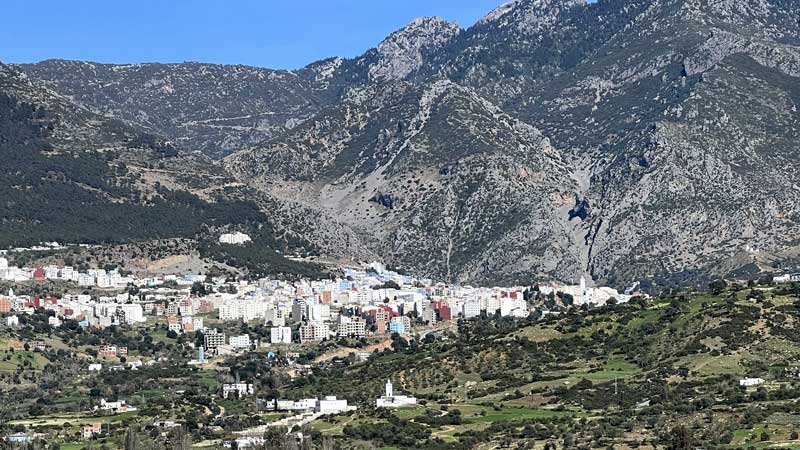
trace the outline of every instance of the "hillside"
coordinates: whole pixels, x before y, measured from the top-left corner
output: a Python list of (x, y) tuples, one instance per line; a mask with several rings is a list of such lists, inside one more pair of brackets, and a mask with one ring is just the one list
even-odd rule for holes
[[(563, 316), (528, 322), (486, 318), (459, 323), (457, 334), (445, 332), (419, 340), (395, 338), (394, 351), (375, 355), (365, 364), (330, 369), (293, 383), (288, 391), (297, 396), (334, 394), (369, 404), (380, 395), (386, 378), (395, 379), (395, 388), (420, 398), (425, 407), (386, 414), (365, 412), (321, 425), (319, 429), (345, 439), (406, 448), (575, 448), (744, 448), (754, 444), (758, 448), (794, 447), (800, 417), (796, 415), (800, 388), (796, 375), (783, 369), (797, 366), (800, 355), (800, 324), (797, 320), (799, 298), (791, 288), (744, 288), (740, 286), (717, 295), (686, 294), (588, 311), (570, 310)], [(758, 388), (740, 388), (738, 380), (750, 376), (768, 380)], [(691, 443), (681, 447), (677, 441), (679, 433)]]
[[(205, 225), (253, 222), (262, 218), (255, 207), (235, 200), (206, 201), (187, 192), (149, 183), (145, 174), (128, 166), (135, 160), (146, 161), (168, 171), (174, 160), (181, 158), (169, 143), (111, 119), (104, 119), (70, 103), (59, 95), (33, 86), (27, 78), (6, 66), (0, 66), (2, 145), (0, 149), (3, 160), (3, 230), (0, 245), (24, 245), (49, 240), (74, 243), (116, 241), (160, 237), (194, 236)], [(192, 172), (202, 173), (203, 164), (194, 164)]]
[(237, 249), (238, 257), (217, 246), (200, 246), (204, 256), (225, 261), (241, 260), (242, 267), (261, 273), (316, 273), (316, 267), (291, 262), (274, 252), (314, 251), (313, 245), (270, 220), (262, 211), (274, 203), (267, 198), (255, 197), (202, 155), (190, 153), (163, 138), (121, 121), (100, 116), (35, 83), (14, 68), (0, 64), (0, 157), (4, 162), (0, 176), (0, 212), (3, 220), (0, 229), (0, 247), (25, 246), (51, 240), (71, 244), (110, 244), (173, 238), (215, 240), (221, 229), (236, 228), (250, 230), (256, 240), (252, 249)]
[[(654, 2), (518, 0), (503, 5), (466, 30), (439, 18), (418, 18), (357, 58), (330, 58), (290, 72), (234, 66), (186, 64), (104, 65), (83, 62), (47, 61), (18, 68), (94, 112), (115, 117), (217, 158), (232, 176), (276, 204), (281, 227), (303, 233), (324, 252), (338, 256), (378, 257), (416, 272), (460, 283), (526, 283), (530, 278), (572, 280), (586, 274), (596, 282), (622, 287), (645, 278), (660, 286), (698, 284), (732, 272), (775, 270), (800, 255), (800, 222), (797, 148), (800, 93), (800, 32), (798, 0), (659, 0)], [(308, 216), (317, 217), (326, 227), (311, 225)]]
[[(363, 450), (372, 448), (465, 450), (514, 449), (680, 449), (797, 448), (800, 428), (800, 321), (800, 286), (731, 286), (714, 294), (677, 293), (650, 300), (635, 298), (628, 304), (592, 309), (570, 307), (557, 297), (532, 295), (531, 305), (554, 314), (523, 319), (480, 317), (422, 336), (391, 336), (391, 348), (376, 351), (363, 363), (354, 358), (319, 358), (309, 371), (287, 363), (282, 349), (273, 361), (260, 350), (231, 356), (207, 366), (186, 366), (201, 335), (169, 335), (163, 322), (84, 330), (72, 319), (59, 328), (49, 328), (45, 309), (22, 317), (19, 328), (0, 327), (0, 432), (16, 428), (41, 433), (53, 442), (74, 442), (82, 424), (100, 421), (105, 425), (100, 442), (111, 448), (125, 448), (125, 437), (137, 432), (142, 446), (151, 439), (173, 441), (176, 430), (188, 434), (199, 448), (221, 448), (223, 437), (283, 418), (263, 405), (262, 399), (336, 395), (358, 406), (358, 411), (316, 419), (302, 427), (307, 439), (301, 448)], [(103, 341), (127, 346), (130, 359), (160, 360), (137, 370), (85, 372), (85, 365)], [(418, 397), (419, 406), (396, 410), (373, 408), (387, 378), (393, 380), (395, 392)], [(139, 411), (105, 416), (89, 410), (101, 398), (127, 398)], [(219, 386), (236, 379), (255, 383), (256, 397), (222, 399)], [(270, 333), (261, 323), (222, 322), (208, 315), (206, 321), (231, 333), (248, 332), (263, 337)], [(298, 360), (310, 362), (326, 349), (340, 354), (340, 340), (294, 349), (303, 352)], [(256, 433), (277, 440), (269, 448), (296, 448), (280, 440), (286, 431), (278, 427)], [(153, 437), (149, 431), (164, 419), (185, 425)], [(738, 381), (747, 376), (764, 380), (753, 387), (741, 387)], [(35, 340), (46, 341), (46, 350), (34, 350), (24, 346)], [(117, 364), (115, 357), (102, 364)]]

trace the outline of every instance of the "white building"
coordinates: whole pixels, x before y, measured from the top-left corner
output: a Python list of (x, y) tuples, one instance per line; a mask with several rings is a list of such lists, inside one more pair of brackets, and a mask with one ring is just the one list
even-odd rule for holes
[(385, 387), (385, 395), (376, 400), (376, 407), (381, 408), (398, 408), (415, 406), (417, 403), (417, 398), (410, 396), (398, 395), (394, 395), (393, 386), (390, 380), (387, 380)]
[(119, 304), (117, 309), (120, 310), (124, 313), (125, 321), (129, 324), (142, 323), (146, 322), (146, 318), (144, 316), (143, 309), (140, 304)]
[(132, 411), (136, 411), (137, 408), (127, 405), (125, 400), (110, 402), (106, 401), (105, 399), (101, 399), (99, 409), (104, 410), (111, 411), (115, 413), (122, 413)]
[(494, 297), (486, 298), (482, 309), (486, 311), (489, 316), (494, 316), (500, 308), (500, 299)]
[(464, 302), (462, 308), (462, 315), (465, 319), (469, 319), (480, 316), (481, 311), (481, 304), (479, 300), (473, 299)]
[(6, 325), (9, 327), (15, 327), (19, 326), (19, 320), (18, 316), (14, 315), (6, 317)]
[[(625, 303), (629, 301), (632, 296), (627, 294), (622, 294), (613, 288), (605, 287), (588, 287), (586, 277), (581, 277), (579, 286), (566, 286), (556, 287), (555, 291), (570, 295), (573, 299), (574, 305), (579, 306), (583, 305), (598, 306), (605, 306), (611, 298), (615, 299), (617, 303)], [(547, 290), (540, 287), (541, 293), (548, 294)]]
[(265, 324), (270, 324), (274, 327), (281, 327), (285, 326), (286, 322), (284, 313), (282, 310), (274, 308), (269, 308), (265, 310), (264, 321), (265, 319)]
[(741, 387), (750, 387), (757, 386), (762, 384), (766, 381), (765, 380), (761, 378), (748, 378), (740, 379), (739, 383)]
[(339, 399), (335, 396), (327, 396), (323, 399), (319, 400), (316, 406), (316, 412), (323, 414), (339, 414), (351, 410), (352, 408), (348, 406), (348, 401)]
[(245, 322), (249, 322), (256, 319), (264, 317), (266, 310), (266, 304), (260, 301), (246, 300), (235, 300), (231, 301), (227, 301), (220, 306), (219, 311), (219, 316), (220, 320), (227, 321), (240, 320)]
[(307, 305), (307, 320), (310, 322), (322, 322), (330, 320), (331, 316), (330, 311), (330, 305), (326, 304), (312, 303)]
[(78, 285), (81, 287), (90, 287), (95, 285), (95, 277), (92, 275), (84, 273), (80, 273), (78, 277)]
[(344, 412), (355, 410), (357, 408), (348, 405), (348, 401), (343, 399), (339, 399), (335, 396), (327, 396), (322, 399), (313, 398), (303, 399), (297, 401), (287, 400), (272, 400), (267, 403), (267, 408), (278, 411), (300, 412), (305, 413), (315, 412), (322, 414), (338, 414)]
[(318, 323), (330, 320), (331, 315), (330, 310), (330, 305), (317, 303), (307, 303), (302, 301), (292, 304), (292, 320), (296, 322), (305, 321), (312, 323)]
[(267, 402), (267, 408), (272, 410), (281, 411), (302, 411), (306, 412), (315, 410), (317, 401), (316, 397), (311, 399), (304, 399), (296, 401), (288, 400), (274, 400)]
[(252, 240), (249, 235), (239, 232), (227, 234), (222, 234), (219, 238), (219, 243), (235, 245), (239, 245), (243, 244)]
[(231, 336), (229, 339), (229, 345), (237, 349), (245, 349), (251, 347), (251, 341), (249, 335), (245, 335), (235, 336)]
[(528, 316), (527, 302), (523, 299), (503, 298), (500, 303), (500, 310), (501, 316), (506, 317), (510, 316), (512, 317), (523, 318)]
[(292, 340), (292, 332), (291, 327), (279, 326), (277, 327), (272, 327), (270, 330), (271, 344), (291, 344)]
[(253, 384), (247, 383), (233, 383), (229, 384), (223, 384), (223, 398), (227, 399), (231, 396), (236, 396), (237, 398), (241, 398), (254, 395), (254, 388)]
[(354, 337), (358, 338), (366, 336), (366, 321), (360, 317), (356, 317), (340, 316), (339, 326), (337, 332), (338, 336), (343, 337)]

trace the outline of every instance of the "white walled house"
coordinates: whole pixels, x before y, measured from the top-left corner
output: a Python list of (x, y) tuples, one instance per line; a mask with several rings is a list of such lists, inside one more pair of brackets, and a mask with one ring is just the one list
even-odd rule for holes
[(254, 388), (253, 384), (247, 383), (233, 383), (229, 384), (223, 384), (222, 392), (223, 394), (223, 398), (227, 399), (232, 396), (236, 396), (237, 398), (241, 398), (254, 395)]
[(251, 347), (251, 341), (249, 335), (241, 335), (239, 336), (231, 336), (229, 339), (229, 345), (236, 349), (245, 349)]
[(766, 382), (765, 381), (765, 380), (761, 378), (748, 378), (740, 379), (739, 383), (741, 387), (752, 387), (760, 385)]
[(352, 408), (348, 406), (348, 401), (339, 399), (335, 396), (327, 396), (323, 399), (319, 400), (316, 406), (316, 412), (323, 414), (338, 414), (343, 412), (350, 411)]
[(252, 240), (249, 235), (239, 232), (223, 234), (219, 237), (219, 243), (234, 245), (240, 245), (251, 241)]

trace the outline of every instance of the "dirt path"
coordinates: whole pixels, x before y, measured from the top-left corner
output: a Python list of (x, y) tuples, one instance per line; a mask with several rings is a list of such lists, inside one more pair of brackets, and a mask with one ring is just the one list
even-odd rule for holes
[(379, 343), (370, 345), (359, 349), (357, 348), (341, 348), (318, 357), (315, 361), (317, 363), (329, 361), (335, 358), (342, 358), (347, 357), (350, 353), (363, 352), (367, 352), (371, 353), (375, 351), (381, 351), (390, 348), (392, 343), (391, 339), (387, 339)]

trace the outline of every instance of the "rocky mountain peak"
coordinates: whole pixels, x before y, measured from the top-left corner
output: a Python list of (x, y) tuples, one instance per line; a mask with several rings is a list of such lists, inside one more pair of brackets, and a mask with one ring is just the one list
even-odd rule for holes
[(518, 31), (528, 33), (538, 31), (555, 23), (563, 12), (577, 6), (586, 6), (586, 0), (513, 0), (500, 6), (491, 12), (478, 22), (478, 26), (492, 24), (499, 27), (515, 26)]
[(330, 81), (335, 75), (337, 70), (341, 67), (345, 60), (339, 57), (335, 57), (313, 63), (304, 68), (312, 73), (313, 73), (314, 80), (322, 89), (327, 88)]
[[(800, 25), (800, 16), (796, 15), (800, 7), (798, 0), (663, 0), (653, 3), (661, 6), (666, 10), (673, 10), (673, 5), (678, 7), (676, 16), (684, 20), (689, 20), (704, 26), (720, 27), (736, 33), (744, 32), (758, 38), (763, 38), (786, 41), (797, 43), (797, 30)], [(790, 29), (794, 31), (787, 33)]]
[(447, 21), (437, 17), (423, 17), (416, 19), (406, 26), (387, 37), (376, 49), (377, 61), (370, 66), (369, 73), (370, 80), (377, 81), (398, 80), (403, 79), (417, 71), (423, 64), (425, 53), (434, 51), (444, 46), (460, 34), (461, 29), (457, 23)]

